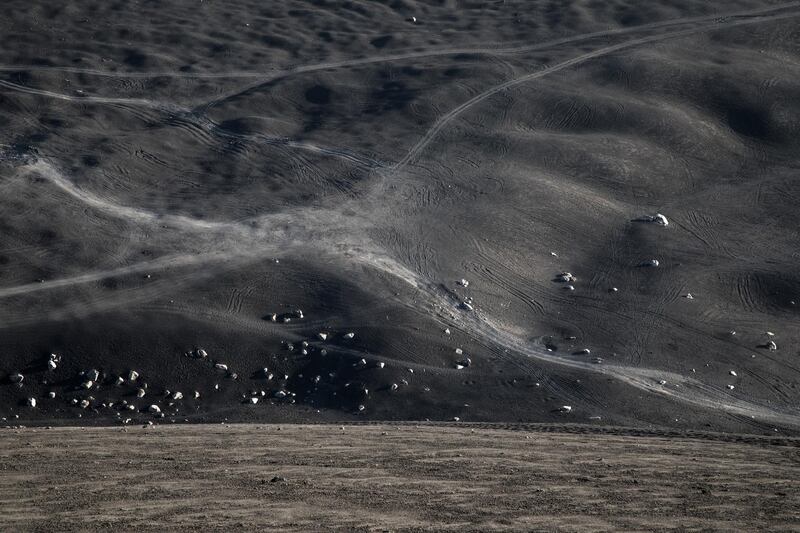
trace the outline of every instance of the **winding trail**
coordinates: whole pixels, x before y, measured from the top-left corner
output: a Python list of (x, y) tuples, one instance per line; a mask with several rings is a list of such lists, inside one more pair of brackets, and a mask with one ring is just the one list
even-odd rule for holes
[[(638, 38), (621, 43), (601, 48), (511, 80), (495, 86), (479, 94), (453, 109), (438, 119), (435, 123), (409, 151), (406, 155), (391, 167), (394, 170), (399, 170), (406, 166), (419, 156), (440, 132), (453, 120), (477, 104), (498, 93), (515, 86), (529, 82), (586, 62), (593, 59), (605, 56), (641, 45), (714, 30), (798, 17), (800, 13), (792, 12), (773, 15), (738, 15), (742, 16), (757, 16), (753, 19), (728, 21), (732, 16), (727, 17), (724, 21), (705, 26)], [(781, 10), (785, 7), (780, 7), (768, 11)]]

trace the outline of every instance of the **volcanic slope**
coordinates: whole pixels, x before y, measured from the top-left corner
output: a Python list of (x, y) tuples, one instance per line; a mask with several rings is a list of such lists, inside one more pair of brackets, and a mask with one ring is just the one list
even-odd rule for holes
[[(174, 420), (436, 419), (582, 422), (759, 432), (797, 431), (800, 276), (797, 271), (800, 86), (800, 4), (767, 2), (480, 2), (263, 3), (239, 1), (217, 5), (87, 2), (58, 7), (10, 1), (1, 6), (0, 97), (0, 413), (8, 419), (98, 422), (149, 419), (151, 410)], [(669, 225), (636, 221), (657, 212), (666, 215)]]

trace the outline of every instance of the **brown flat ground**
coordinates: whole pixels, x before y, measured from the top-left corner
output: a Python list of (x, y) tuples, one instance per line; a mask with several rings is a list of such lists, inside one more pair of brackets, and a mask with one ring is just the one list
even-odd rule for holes
[(0, 530), (9, 531), (225, 529), (244, 530), (483, 530), (613, 531), (620, 530), (793, 530), (800, 520), (800, 440), (726, 435), (679, 437), (614, 429), (594, 430), (553, 426), (506, 429), (484, 426), (400, 425), (351, 426), (297, 425), (186, 425), (124, 428), (7, 429), (0, 434)]

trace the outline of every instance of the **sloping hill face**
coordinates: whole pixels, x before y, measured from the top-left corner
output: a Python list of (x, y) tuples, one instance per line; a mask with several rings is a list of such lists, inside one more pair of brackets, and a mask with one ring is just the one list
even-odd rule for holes
[(800, 109), (800, 6), (770, 2), (536, 2), (310, 2), (195, 4), (85, 3), (56, 7), (11, 1), (2, 5), (0, 79), (0, 411), (5, 418), (93, 422), (161, 417), (177, 420), (312, 420), (337, 418), (568, 421), (747, 431), (795, 430), (800, 424), (797, 407), (800, 276), (798, 272), (798, 168)]

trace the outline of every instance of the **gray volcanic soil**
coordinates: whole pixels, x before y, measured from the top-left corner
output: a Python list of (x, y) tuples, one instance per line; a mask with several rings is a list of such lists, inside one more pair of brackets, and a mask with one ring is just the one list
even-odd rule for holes
[[(55, 5), (11, 0), (0, 6), (0, 374), (0, 415), (29, 422), (107, 423), (116, 419), (149, 420), (148, 405), (157, 404), (168, 420), (453, 419), (649, 425), (751, 432), (797, 431), (800, 327), (799, 217), (800, 4), (750, 1), (392, 2), (74, 2)], [(669, 217), (667, 227), (631, 221), (657, 212)], [(578, 277), (571, 292), (553, 278), (564, 270)], [(90, 389), (79, 388), (91, 368), (101, 373)], [(60, 357), (56, 371), (45, 368), (50, 353)], [(141, 377), (114, 385), (133, 368)], [(636, 266), (654, 258), (658, 268)], [(200, 347), (208, 358), (188, 357)]]

